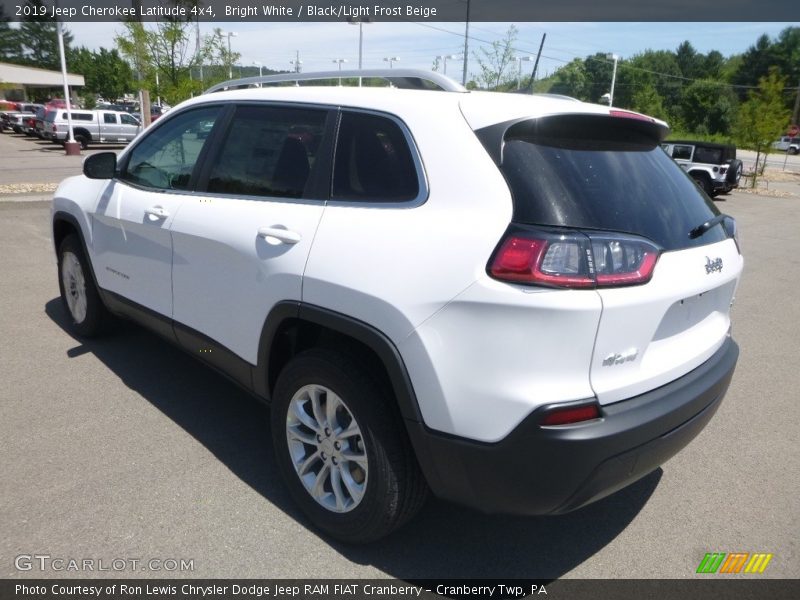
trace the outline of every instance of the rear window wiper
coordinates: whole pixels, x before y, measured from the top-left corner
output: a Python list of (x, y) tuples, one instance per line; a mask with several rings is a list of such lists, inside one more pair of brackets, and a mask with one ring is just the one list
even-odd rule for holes
[(698, 238), (717, 225), (723, 222), (728, 216), (724, 214), (719, 214), (689, 231), (689, 238), (694, 239)]

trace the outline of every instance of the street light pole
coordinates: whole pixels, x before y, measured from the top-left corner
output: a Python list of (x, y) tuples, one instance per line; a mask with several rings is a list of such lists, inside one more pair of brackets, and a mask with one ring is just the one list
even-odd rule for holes
[(447, 59), (457, 59), (462, 57), (457, 54), (452, 54), (450, 55), (440, 55), (436, 57), (436, 61), (443, 60), (443, 74), (446, 75), (447, 73)]
[[(332, 62), (338, 64), (338, 71), (341, 72), (342, 68), (342, 63), (344, 63), (348, 62), (347, 59), (341, 58), (337, 58), (332, 60)], [(338, 85), (340, 86), (342, 85), (341, 78), (340, 76), (338, 80)]]
[(519, 90), (521, 86), (520, 83), (521, 81), (522, 69), (521, 65), (523, 61), (531, 61), (533, 57), (529, 56), (516, 56), (516, 60), (518, 64), (518, 74), (516, 86), (516, 89)]
[(289, 63), (293, 65), (294, 65), (294, 70), (296, 73), (300, 73), (302, 69), (301, 64), (302, 66), (302, 60), (300, 59), (300, 55), (299, 50), (296, 50), (296, 56), (294, 60), (290, 60)]
[(231, 41), (231, 37), (235, 37), (239, 35), (235, 32), (227, 31), (228, 50), (229, 72), (229, 79), (232, 79), (232, 65), (233, 61), (232, 56)]
[(385, 62), (389, 62), (390, 68), (391, 70), (393, 67), (393, 62), (399, 61), (401, 57), (384, 57), (383, 60)]
[[(352, 18), (348, 19), (348, 23), (352, 25), (358, 24), (359, 30), (359, 40), (358, 69), (362, 71), (363, 65), (363, 24), (370, 22), (368, 18), (362, 17)], [(359, 77), (359, 87), (363, 86), (362, 85), (362, 79), (363, 78)]]
[(615, 54), (607, 54), (607, 59), (613, 59), (614, 63), (613, 64), (612, 78), (610, 91), (609, 94), (609, 107), (613, 106), (613, 102), (614, 96), (617, 67), (619, 56)]
[(74, 137), (71, 110), (71, 102), (69, 92), (63, 36), (63, 27), (61, 21), (57, 21), (57, 34), (62, 75), (64, 94), (67, 116), (68, 128), (67, 137), (65, 141), (65, 151), (67, 155), (80, 155), (80, 145), (76, 143)]

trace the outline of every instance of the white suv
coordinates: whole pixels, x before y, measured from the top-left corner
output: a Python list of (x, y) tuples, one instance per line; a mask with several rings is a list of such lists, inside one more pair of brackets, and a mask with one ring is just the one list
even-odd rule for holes
[[(393, 87), (288, 86), (222, 90), (195, 98), (173, 109), (120, 154), (102, 153), (86, 158), (83, 175), (65, 180), (54, 195), (52, 218), (62, 296), (78, 335), (96, 335), (111, 314), (138, 321), (218, 370), (271, 406), (271, 428), (277, 460), (290, 492), (314, 524), (338, 539), (361, 542), (381, 537), (414, 516), (431, 490), (435, 495), (486, 511), (522, 514), (560, 514), (588, 504), (646, 475), (687, 444), (713, 416), (731, 380), (739, 350), (730, 335), (729, 312), (743, 264), (732, 219), (723, 215), (659, 146), (668, 130), (664, 123), (635, 113), (551, 97), (472, 92), (437, 74), (397, 69), (390, 72), (343, 72), (342, 77), (386, 77)], [(229, 88), (286, 79), (275, 76), (229, 82)]]

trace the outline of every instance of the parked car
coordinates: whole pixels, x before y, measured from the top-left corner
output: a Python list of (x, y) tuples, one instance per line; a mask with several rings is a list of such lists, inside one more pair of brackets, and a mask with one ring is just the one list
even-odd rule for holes
[(44, 139), (44, 124), (47, 113), (49, 109), (47, 107), (43, 107), (38, 109), (35, 116), (34, 128), (33, 135), (40, 139)]
[[(728, 388), (739, 354), (730, 330), (730, 310), (743, 265), (734, 225), (659, 147), (669, 129), (664, 122), (637, 113), (562, 99), (469, 91), (438, 73), (396, 70), (342, 72), (341, 77), (384, 77), (396, 88), (289, 86), (218, 91), (241, 82), (228, 82), (173, 109), (119, 154), (101, 153), (85, 158), (83, 175), (63, 180), (52, 202), (52, 228), (62, 300), (75, 335), (97, 336), (113, 314), (140, 322), (223, 373), (270, 406), (275, 460), (292, 497), (314, 525), (342, 541), (363, 542), (382, 537), (414, 516), (429, 493), (485, 511), (525, 515), (566, 513), (603, 497), (648, 474), (690, 442), (712, 418)], [(262, 79), (266, 84), (293, 80), (295, 73)]]
[(728, 144), (721, 144), (698, 141), (685, 141), (669, 140), (661, 144), (665, 152), (675, 160), (696, 182), (706, 194), (712, 197), (721, 193), (728, 193), (739, 186), (743, 170), (742, 162), (736, 158), (736, 146)]
[(785, 151), (789, 154), (798, 154), (800, 151), (800, 137), (782, 136), (780, 139), (772, 144), (773, 149)]
[[(70, 112), (73, 122), (73, 129), (74, 139), (85, 149), (90, 144), (116, 144), (127, 143), (134, 139), (141, 129), (141, 123), (131, 115), (126, 112), (97, 110), (93, 111), (77, 110)], [(68, 135), (68, 125), (67, 112), (63, 110), (47, 111), (44, 123), (44, 138), (63, 144), (66, 140)]]
[(3, 129), (12, 129), (14, 133), (21, 134), (26, 133), (27, 124), (24, 120), (29, 116), (34, 113), (43, 105), (28, 103), (18, 103), (18, 111), (7, 111), (0, 114), (0, 119)]

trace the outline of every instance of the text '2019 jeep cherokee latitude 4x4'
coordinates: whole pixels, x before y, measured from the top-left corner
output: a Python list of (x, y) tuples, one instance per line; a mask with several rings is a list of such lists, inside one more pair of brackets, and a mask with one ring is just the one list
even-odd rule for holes
[(95, 154), (84, 161), (84, 175), (63, 181), (53, 201), (53, 229), (62, 295), (77, 334), (94, 335), (110, 313), (139, 321), (211, 365), (269, 404), (275, 456), (292, 496), (317, 526), (343, 541), (367, 541), (383, 536), (415, 515), (428, 493), (489, 512), (555, 514), (577, 509), (646, 475), (687, 444), (710, 420), (728, 387), (739, 352), (730, 335), (729, 312), (743, 264), (731, 218), (723, 216), (659, 146), (668, 130), (664, 123), (635, 113), (556, 98), (472, 92), (437, 74), (398, 70), (342, 74), (391, 78), (393, 88), (310, 86), (212, 90), (173, 109), (122, 152)]

